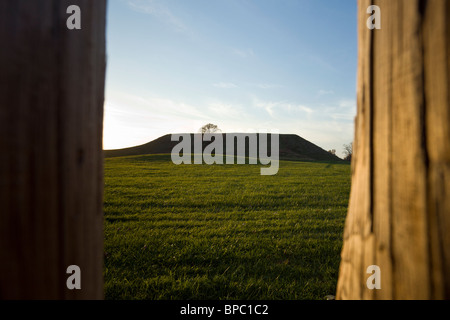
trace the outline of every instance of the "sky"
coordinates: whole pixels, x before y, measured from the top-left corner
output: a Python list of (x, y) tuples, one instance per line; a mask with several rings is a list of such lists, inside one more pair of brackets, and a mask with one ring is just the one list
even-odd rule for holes
[(107, 65), (103, 149), (116, 149), (143, 144), (166, 134), (197, 132), (203, 124), (215, 123), (223, 132), (277, 131), (288, 134), (297, 134), (326, 150), (336, 149), (338, 155), (343, 156), (343, 145), (353, 141), (356, 110), (357, 20), (356, 0), (109, 0), (107, 20)]

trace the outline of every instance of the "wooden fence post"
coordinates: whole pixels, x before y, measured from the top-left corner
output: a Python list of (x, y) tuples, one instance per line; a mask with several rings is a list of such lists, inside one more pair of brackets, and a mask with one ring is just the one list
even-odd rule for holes
[[(447, 20), (450, 15), (450, 0), (358, 0), (359, 49), (356, 128), (352, 169), (352, 187), (349, 207), (344, 234), (344, 241), (337, 290), (337, 299), (450, 299), (450, 203), (450, 25)], [(370, 30), (365, 24), (370, 15), (366, 10), (372, 4), (381, 8), (381, 29)], [(370, 275), (366, 270), (372, 264), (380, 267), (381, 289), (369, 289), (366, 282)]]
[[(102, 138), (105, 67), (105, 26), (106, 0), (2, 0), (0, 4), (0, 152), (0, 299), (103, 299), (103, 171)], [(70, 275), (65, 272), (70, 265), (78, 265), (81, 270), (81, 289), (69, 290), (65, 283)], [(71, 14), (66, 11), (70, 5), (77, 5), (81, 10), (81, 29), (69, 30), (66, 23)]]

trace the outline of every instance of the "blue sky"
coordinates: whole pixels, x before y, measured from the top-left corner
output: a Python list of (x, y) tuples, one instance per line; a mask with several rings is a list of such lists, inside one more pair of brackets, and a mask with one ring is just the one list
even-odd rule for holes
[(225, 132), (245, 132), (255, 130), (277, 130), (281, 133), (297, 134), (327, 150), (336, 149), (341, 156), (344, 143), (352, 142), (356, 109), (356, 66), (357, 62), (356, 1), (352, 0), (108, 0), (107, 38), (108, 64), (107, 72), (104, 129), (104, 149), (128, 147), (145, 143), (165, 134), (174, 133), (197, 132), (200, 127), (209, 122), (216, 124)]

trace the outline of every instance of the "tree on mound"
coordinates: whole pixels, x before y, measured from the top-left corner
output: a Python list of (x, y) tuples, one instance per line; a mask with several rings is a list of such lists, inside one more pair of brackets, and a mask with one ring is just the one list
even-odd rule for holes
[(218, 126), (211, 123), (209, 123), (203, 126), (199, 129), (199, 132), (203, 134), (206, 133), (217, 133), (222, 131), (218, 128)]
[(344, 151), (345, 155), (344, 160), (351, 161), (352, 157), (353, 149), (353, 144), (352, 142), (348, 144), (344, 144)]

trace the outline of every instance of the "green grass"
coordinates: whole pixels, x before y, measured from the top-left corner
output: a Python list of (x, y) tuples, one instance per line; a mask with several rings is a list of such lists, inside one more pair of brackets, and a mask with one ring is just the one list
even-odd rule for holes
[(105, 159), (105, 168), (105, 294), (108, 299), (323, 299), (327, 294), (335, 294), (342, 242), (342, 236), (350, 188), (350, 166), (345, 164), (281, 161), (278, 174), (274, 176), (260, 176), (260, 165), (173, 165), (169, 156), (153, 155)]

